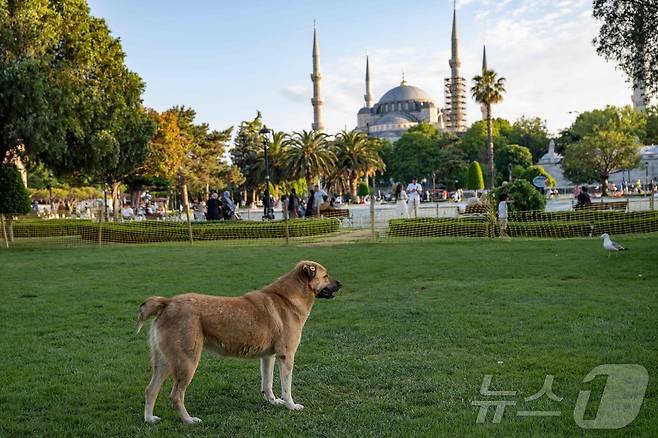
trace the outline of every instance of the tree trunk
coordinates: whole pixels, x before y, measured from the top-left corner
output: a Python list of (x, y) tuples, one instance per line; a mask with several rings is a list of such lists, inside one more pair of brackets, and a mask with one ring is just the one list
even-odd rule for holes
[(488, 142), (487, 147), (487, 157), (488, 163), (489, 179), (487, 187), (489, 190), (493, 189), (495, 180), (494, 166), (493, 157), (493, 149), (492, 128), (491, 105), (487, 104), (486, 106), (487, 110), (487, 138)]
[(608, 185), (609, 177), (607, 176), (605, 176), (603, 180), (602, 187), (602, 197), (604, 197), (608, 195)]
[(5, 218), (4, 214), (0, 214), (0, 219), (2, 228), (3, 238), (4, 239), (6, 248), (9, 248), (9, 242), (6, 229), (5, 222)]
[(356, 199), (357, 193), (357, 183), (358, 177), (349, 177), (349, 186), (350, 194), (352, 199)]
[(120, 181), (112, 181), (111, 186), (111, 191), (113, 211), (113, 216), (115, 221), (118, 221), (120, 217), (120, 212), (121, 208), (119, 200), (119, 193)]

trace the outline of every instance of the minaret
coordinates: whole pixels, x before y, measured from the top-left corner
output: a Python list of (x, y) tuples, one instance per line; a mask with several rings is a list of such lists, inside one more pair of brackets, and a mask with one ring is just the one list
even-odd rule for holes
[[(482, 68), (482, 75), (487, 69), (486, 48), (486, 45), (483, 45), (483, 49)], [(485, 120), (487, 119), (487, 114), (488, 114), (486, 105), (483, 104), (480, 106), (482, 115), (482, 119)]]
[(645, 111), (651, 100), (645, 89), (643, 81), (639, 80), (633, 80), (633, 93), (631, 97), (634, 110)]
[(366, 59), (366, 63), (365, 84), (366, 93), (364, 96), (365, 102), (365, 106), (366, 108), (370, 108), (372, 107), (373, 99), (371, 90), (371, 86), (369, 66), (369, 59), (367, 55)]
[(320, 56), (317, 38), (317, 31), (314, 24), (313, 45), (313, 52), (312, 56), (313, 60), (313, 72), (311, 75), (311, 79), (313, 83), (313, 97), (311, 100), (313, 108), (314, 121), (312, 125), (312, 129), (320, 132), (324, 131), (324, 126), (322, 112), (323, 101), (321, 95), (320, 83), (322, 76), (320, 69)]
[(461, 65), (459, 50), (459, 39), (457, 27), (456, 4), (456, 0), (453, 9), (453, 18), (451, 40), (451, 59), (448, 61), (451, 68), (451, 77), (445, 79), (445, 89), (447, 121), (447, 130), (451, 132), (462, 132), (466, 130), (466, 81), (461, 75), (460, 69)]

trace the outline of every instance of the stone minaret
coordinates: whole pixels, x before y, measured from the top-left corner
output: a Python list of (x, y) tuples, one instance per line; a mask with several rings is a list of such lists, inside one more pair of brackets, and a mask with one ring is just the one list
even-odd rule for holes
[(453, 17), (451, 41), (451, 59), (448, 61), (451, 68), (451, 77), (445, 79), (446, 117), (446, 127), (449, 132), (463, 132), (467, 129), (466, 122), (466, 81), (461, 75), (461, 62), (459, 50), (459, 39), (457, 27), (456, 2), (453, 8)]
[(366, 93), (364, 96), (365, 102), (365, 106), (366, 108), (370, 108), (372, 107), (373, 99), (371, 90), (371, 86), (369, 66), (369, 60), (367, 55), (366, 59), (366, 63), (365, 84)]
[(633, 108), (639, 111), (645, 111), (647, 106), (650, 106), (651, 98), (645, 89), (643, 81), (635, 80), (633, 82), (633, 93), (631, 97), (633, 106)]
[(311, 100), (313, 108), (314, 121), (312, 125), (312, 129), (320, 132), (324, 131), (324, 127), (322, 111), (323, 101), (321, 97), (321, 92), (320, 83), (322, 76), (320, 69), (320, 56), (317, 38), (317, 31), (314, 25), (313, 46), (313, 52), (312, 56), (313, 60), (313, 72), (311, 75), (311, 79), (313, 83), (313, 97)]
[[(487, 68), (486, 49), (486, 45), (483, 45), (483, 49), (482, 68), (482, 73), (484, 73)], [(488, 114), (486, 105), (482, 104), (481, 107), (482, 119), (485, 120), (487, 119), (487, 114)]]

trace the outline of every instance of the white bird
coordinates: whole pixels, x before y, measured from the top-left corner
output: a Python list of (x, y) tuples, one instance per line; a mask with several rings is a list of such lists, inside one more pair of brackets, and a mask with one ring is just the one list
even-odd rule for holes
[(600, 236), (603, 240), (603, 244), (604, 250), (608, 252), (609, 257), (611, 252), (615, 252), (627, 250), (627, 249), (620, 244), (615, 242), (611, 240), (609, 234), (605, 233)]

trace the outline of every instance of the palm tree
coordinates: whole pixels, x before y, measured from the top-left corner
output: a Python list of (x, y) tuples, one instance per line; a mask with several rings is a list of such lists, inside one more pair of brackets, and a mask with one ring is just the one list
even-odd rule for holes
[(314, 182), (321, 176), (329, 174), (334, 166), (336, 159), (334, 152), (329, 148), (328, 135), (317, 131), (304, 131), (300, 132), (294, 132), (290, 138), (289, 145), (284, 154), (283, 161), (288, 169), (288, 175), (293, 179), (304, 178), (308, 188), (312, 187)]
[(334, 148), (337, 159), (336, 166), (337, 173), (343, 176), (347, 181), (347, 186), (352, 197), (356, 197), (358, 179), (372, 175), (376, 171), (385, 169), (383, 161), (379, 155), (376, 139), (369, 139), (365, 133), (356, 130), (348, 131), (344, 130), (337, 135), (334, 144)]
[(505, 91), (505, 83), (506, 79), (503, 77), (498, 78), (496, 72), (492, 70), (483, 69), (482, 76), (478, 75), (473, 78), (474, 85), (471, 89), (472, 97), (479, 103), (485, 105), (487, 118), (487, 127), (488, 147), (487, 152), (489, 180), (487, 186), (488, 189), (492, 189), (494, 185), (494, 173), (493, 150), (492, 127), (492, 115), (491, 106), (502, 101)]

